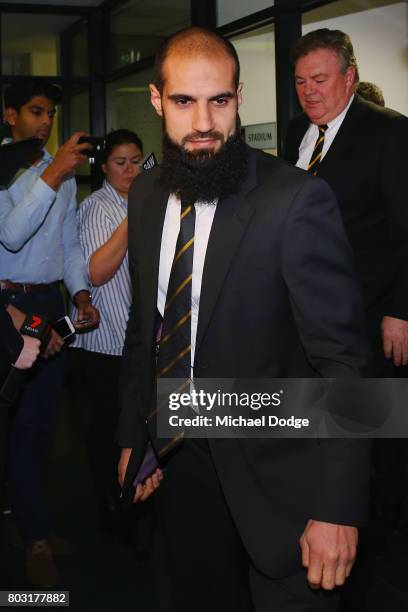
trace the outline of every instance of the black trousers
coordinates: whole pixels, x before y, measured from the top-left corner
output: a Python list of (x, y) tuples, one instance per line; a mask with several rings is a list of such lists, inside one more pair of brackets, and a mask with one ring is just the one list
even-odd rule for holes
[(87, 445), (90, 465), (100, 510), (113, 510), (120, 493), (117, 472), (120, 450), (114, 440), (119, 416), (119, 398), (118, 398), (121, 357), (72, 348), (69, 352), (70, 369), (72, 373), (73, 361), (77, 369), (81, 370), (82, 376), (80, 384), (84, 385), (90, 405), (90, 420), (87, 435)]
[[(8, 425), (9, 403), (0, 397), (0, 513), (3, 508), (3, 493), (4, 479), (6, 455), (6, 446), (7, 436), (6, 436)], [(4, 371), (0, 370), (0, 386), (2, 385), (7, 375), (8, 371), (7, 369)]]
[(121, 450), (115, 439), (120, 409), (118, 393), (121, 364), (121, 357), (71, 347), (68, 352), (68, 374), (66, 383), (70, 390), (71, 402), (77, 402), (79, 393), (81, 404), (85, 400), (88, 404), (86, 424), (86, 444), (94, 491), (99, 527), (123, 539), (133, 551), (139, 554), (145, 554), (149, 548), (152, 534), (150, 503), (133, 505), (123, 507), (120, 497), (121, 491), (118, 481), (118, 464)]
[(275, 580), (261, 574), (248, 557), (229, 511), (206, 440), (186, 440), (167, 461), (164, 480), (155, 495), (157, 513), (163, 549), (167, 557), (169, 584), (163, 579), (163, 589), (168, 588), (171, 612), (274, 612), (282, 611), (301, 612), (334, 612), (338, 606), (338, 591), (328, 592), (311, 590), (307, 584), (305, 572), (301, 569), (299, 552), (299, 573), (281, 580)]
[[(63, 377), (65, 356), (63, 352), (47, 360), (39, 359), (27, 373), (27, 382), (15, 407), (10, 412), (8, 443), (8, 461), (7, 472), (12, 509), (17, 523), (26, 542), (49, 537), (52, 529), (52, 522), (48, 499), (48, 486), (49, 452), (58, 417), (59, 397)], [(8, 292), (8, 301), (25, 312), (37, 312), (46, 316), (51, 320), (55, 320), (64, 314), (63, 298), (58, 286), (52, 286), (46, 291), (39, 293)]]

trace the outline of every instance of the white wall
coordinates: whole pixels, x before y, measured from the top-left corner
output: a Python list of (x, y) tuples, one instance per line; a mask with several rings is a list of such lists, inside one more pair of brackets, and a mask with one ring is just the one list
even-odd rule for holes
[(276, 121), (275, 65), (275, 54), (274, 31), (272, 27), (260, 34), (249, 34), (244, 37), (231, 40), (235, 47), (239, 56), (241, 67), (241, 80), (244, 85), (244, 99), (240, 112), (242, 125), (272, 122)]
[[(351, 37), (358, 63), (361, 80), (374, 82), (383, 90), (386, 105), (408, 116), (408, 1), (399, 3), (314, 22), (303, 26), (303, 33), (323, 27), (342, 30)], [(314, 11), (317, 17), (319, 11)]]

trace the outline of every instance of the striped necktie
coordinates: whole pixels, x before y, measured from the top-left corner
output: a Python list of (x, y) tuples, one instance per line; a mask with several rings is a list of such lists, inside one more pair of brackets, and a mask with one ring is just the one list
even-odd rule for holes
[(319, 125), (318, 128), (319, 132), (314, 148), (307, 170), (313, 174), (313, 175), (317, 175), (318, 166), (320, 162), (322, 154), (323, 147), (324, 145), (325, 133), (329, 126), (325, 124), (323, 125)]
[[(192, 282), (195, 224), (195, 205), (185, 205), (182, 201), (181, 206), (180, 227), (172, 266), (169, 281), (158, 349), (156, 368), (157, 378), (172, 378), (183, 379), (181, 383), (174, 391), (179, 393), (189, 391), (191, 372), (191, 316)], [(184, 438), (184, 431), (180, 431), (171, 438), (157, 438), (157, 422), (158, 414), (162, 409), (166, 409), (167, 396), (165, 396), (164, 404), (160, 404), (159, 396), (157, 407), (148, 416), (147, 422), (156, 454), (161, 459), (177, 446)]]
[(165, 377), (189, 379), (191, 374), (191, 315), (192, 281), (195, 223), (195, 205), (185, 205), (182, 201), (181, 206), (180, 227), (168, 287), (165, 306), (162, 331), (158, 349), (157, 372), (157, 377)]

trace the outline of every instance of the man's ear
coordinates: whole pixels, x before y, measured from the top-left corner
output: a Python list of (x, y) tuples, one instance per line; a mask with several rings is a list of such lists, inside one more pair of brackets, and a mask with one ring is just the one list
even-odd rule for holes
[(11, 125), (9, 126), (14, 126), (16, 123), (18, 113), (17, 113), (16, 109), (12, 108), (13, 107), (9, 107), (5, 109), (4, 114), (4, 118), (7, 124)]
[(102, 165), (101, 163), (101, 168), (104, 174), (106, 174), (106, 165), (104, 162)]
[(237, 93), (237, 99), (238, 109), (241, 105), (243, 100), (242, 90), (243, 92), (243, 82), (240, 82), (238, 86)]
[(355, 82), (356, 76), (356, 72), (355, 67), (352, 66), (348, 67), (345, 74), (346, 84), (351, 88), (353, 87)]
[(157, 114), (161, 117), (163, 116), (162, 105), (162, 101), (160, 92), (154, 84), (150, 84), (149, 86), (151, 97), (151, 103), (155, 109)]

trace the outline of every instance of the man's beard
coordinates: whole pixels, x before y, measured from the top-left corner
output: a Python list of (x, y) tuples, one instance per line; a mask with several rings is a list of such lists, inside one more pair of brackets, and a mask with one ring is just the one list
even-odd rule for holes
[[(238, 192), (242, 182), (246, 177), (248, 162), (248, 150), (240, 135), (240, 129), (237, 121), (237, 131), (225, 141), (216, 153), (211, 149), (202, 149), (192, 152), (171, 140), (166, 131), (163, 132), (163, 160), (161, 166), (161, 175), (164, 183), (171, 193), (175, 193), (182, 199), (191, 202), (211, 202)], [(222, 141), (222, 135), (217, 132), (207, 132), (196, 139), (215, 138)]]

